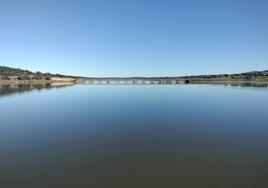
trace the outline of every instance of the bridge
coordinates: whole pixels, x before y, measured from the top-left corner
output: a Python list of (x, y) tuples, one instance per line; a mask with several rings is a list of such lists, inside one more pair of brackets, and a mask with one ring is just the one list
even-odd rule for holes
[(83, 79), (83, 84), (96, 85), (171, 85), (182, 84), (186, 84), (190, 83), (190, 80), (185, 79), (181, 78), (142, 78), (136, 77), (138, 78), (91, 78)]

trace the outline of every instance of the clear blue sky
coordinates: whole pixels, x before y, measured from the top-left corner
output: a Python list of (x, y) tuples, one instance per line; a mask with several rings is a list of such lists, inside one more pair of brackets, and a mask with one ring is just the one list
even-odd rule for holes
[(262, 0), (61, 0), (0, 0), (0, 65), (24, 68), (28, 70), (89, 76), (164, 76), (198, 74), (221, 73), (241, 72), (246, 71), (268, 69), (268, 0)]

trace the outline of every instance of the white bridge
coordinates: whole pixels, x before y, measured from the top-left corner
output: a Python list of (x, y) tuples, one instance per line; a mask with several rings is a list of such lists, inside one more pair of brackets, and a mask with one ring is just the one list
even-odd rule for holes
[(88, 78), (83, 81), (84, 84), (95, 85), (168, 85), (185, 84), (190, 83), (190, 81), (185, 79), (181, 79), (163, 78)]

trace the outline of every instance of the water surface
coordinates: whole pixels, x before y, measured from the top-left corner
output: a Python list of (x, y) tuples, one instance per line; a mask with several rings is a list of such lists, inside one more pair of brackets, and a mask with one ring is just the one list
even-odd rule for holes
[(10, 92), (10, 88), (0, 87), (0, 187), (7, 188), (95, 188), (150, 188), (182, 187), (187, 188), (266, 188), (268, 184), (268, 117), (267, 113), (268, 91), (267, 87), (236, 87), (220, 85), (128, 86), (107, 86), (78, 85), (64, 88), (39, 89), (35, 88)]

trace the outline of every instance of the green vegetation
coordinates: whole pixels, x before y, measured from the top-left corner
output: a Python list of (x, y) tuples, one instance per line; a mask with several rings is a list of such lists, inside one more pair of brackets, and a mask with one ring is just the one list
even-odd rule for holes
[(198, 81), (196, 82), (201, 81), (199, 82), (206, 81), (219, 81), (217, 82), (224, 81), (252, 81), (250, 82), (257, 81), (268, 81), (268, 70), (264, 71), (256, 71), (244, 73), (236, 74), (227, 74), (211, 75), (207, 75), (191, 76), (182, 77), (184, 78), (193, 81), (191, 82)]
[(37, 81), (35, 80), (43, 81), (47, 81), (51, 80), (52, 77), (67, 78), (71, 78), (73, 77), (58, 74), (42, 73), (38, 71), (39, 72), (33, 72), (16, 68), (12, 68), (8, 67), (0, 66), (0, 81), (6, 81), (10, 80), (19, 81), (31, 81), (29, 80)]
[[(244, 73), (236, 74), (230, 74), (208, 75), (191, 76), (179, 77), (131, 77), (134, 79), (155, 80), (153, 79), (159, 80), (163, 80), (166, 84), (171, 84), (171, 79), (175, 80), (179, 80), (183, 79), (185, 82), (183, 83), (193, 83), (216, 82), (268, 82), (268, 70), (264, 71), (256, 71)], [(20, 81), (21, 83), (26, 82), (49, 82), (54, 80), (61, 81), (69, 81), (73, 79), (77, 83), (83, 83), (88, 80), (93, 78), (88, 78), (68, 76), (58, 74), (54, 74), (38, 72), (33, 72), (26, 70), (19, 69), (0, 66), (0, 82), (4, 83), (16, 81)], [(120, 79), (125, 79), (123, 78), (95, 78), (95, 80)], [(131, 79), (130, 77), (126, 79)]]

